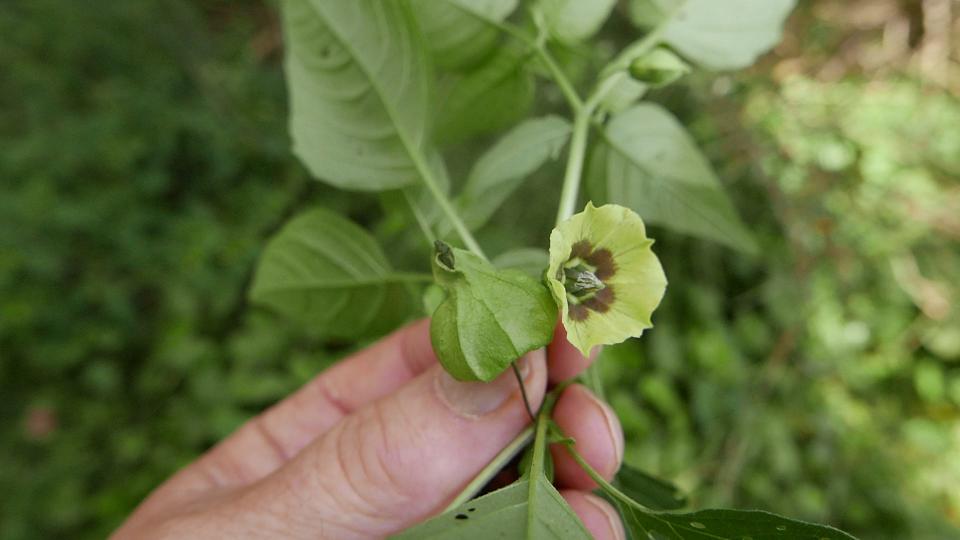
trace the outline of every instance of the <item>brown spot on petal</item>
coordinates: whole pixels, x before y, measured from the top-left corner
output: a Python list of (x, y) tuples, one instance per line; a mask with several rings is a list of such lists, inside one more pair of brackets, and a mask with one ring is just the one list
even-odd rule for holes
[(588, 309), (602, 313), (608, 312), (615, 299), (615, 295), (612, 287), (608, 285), (607, 287), (599, 291), (592, 297), (584, 301), (581, 305), (586, 306)]
[[(589, 316), (591, 311), (602, 313), (609, 311), (616, 298), (612, 286), (604, 282), (615, 276), (617, 269), (611, 251), (605, 248), (595, 249), (589, 241), (584, 239), (577, 242), (571, 247), (570, 260), (580, 259), (593, 268), (593, 277), (604, 283), (605, 287), (597, 291), (591, 296), (578, 303), (569, 302), (568, 312), (569, 318), (573, 321), (578, 322), (586, 320)], [(562, 269), (558, 274), (558, 280), (562, 274)], [(567, 286), (568, 291), (572, 290)]]
[(592, 267), (596, 269), (594, 273), (599, 280), (605, 280), (614, 276), (616, 272), (616, 266), (611, 251), (605, 248), (594, 249), (593, 245), (587, 240), (581, 240), (572, 245), (570, 259), (571, 260), (578, 258), (583, 260)]
[(615, 275), (616, 271), (616, 266), (613, 259), (612, 253), (607, 248), (601, 248), (594, 251), (584, 259), (588, 263), (596, 268), (595, 274), (598, 279), (605, 281)]
[(571, 250), (570, 259), (579, 258), (586, 260), (588, 256), (589, 257), (592, 250), (592, 245), (586, 240), (582, 240), (577, 242), (572, 246)]
[(570, 304), (568, 310), (569, 317), (572, 321), (579, 322), (583, 321), (587, 319), (590, 313), (587, 307), (583, 304)]

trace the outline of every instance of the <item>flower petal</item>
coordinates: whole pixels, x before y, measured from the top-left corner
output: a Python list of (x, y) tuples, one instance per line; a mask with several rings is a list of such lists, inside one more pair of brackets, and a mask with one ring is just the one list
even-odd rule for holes
[[(651, 315), (663, 297), (667, 281), (659, 261), (651, 249), (654, 240), (648, 239), (642, 219), (630, 209), (617, 205), (604, 205), (598, 208), (589, 202), (584, 211), (571, 217), (552, 231), (550, 242), (550, 263), (546, 276), (547, 284), (561, 309), (562, 319), (570, 342), (586, 355), (596, 345), (619, 343), (631, 337), (639, 337), (645, 329), (652, 327)], [(605, 287), (588, 295), (578, 296), (568, 291), (565, 268), (588, 269)]]

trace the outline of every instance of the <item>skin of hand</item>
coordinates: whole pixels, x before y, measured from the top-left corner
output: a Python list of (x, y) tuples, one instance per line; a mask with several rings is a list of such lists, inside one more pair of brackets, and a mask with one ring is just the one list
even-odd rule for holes
[[(116, 540), (139, 538), (321, 538), (344, 539), (381, 538), (402, 530), (440, 512), (493, 457), (529, 423), (514, 375), (509, 371), (491, 383), (463, 383), (450, 378), (439, 365), (430, 344), (428, 319), (405, 327), (326, 370), (289, 397), (244, 424), (237, 431), (155, 490), (113, 535)], [(584, 387), (574, 384), (565, 389), (557, 402), (553, 416), (565, 433), (574, 438), (585, 459), (608, 480), (618, 471), (623, 453), (623, 435), (616, 415)], [(596, 486), (562, 448), (551, 447), (558, 489), (596, 539), (625, 539), (617, 513), (607, 502), (590, 493)], [(541, 404), (548, 382), (554, 384), (576, 376), (592, 362), (571, 347), (560, 327), (551, 346), (525, 355), (519, 364), (533, 408)]]

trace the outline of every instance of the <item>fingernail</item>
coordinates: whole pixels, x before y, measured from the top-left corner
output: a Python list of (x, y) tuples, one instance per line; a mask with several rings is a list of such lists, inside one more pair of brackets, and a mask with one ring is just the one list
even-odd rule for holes
[(602, 401), (586, 388), (582, 387), (584, 392), (601, 413), (604, 419), (605, 426), (615, 451), (616, 465), (617, 469), (622, 464), (624, 448), (624, 439), (623, 432), (618, 419), (616, 415), (609, 405)]
[(605, 504), (601, 499), (591, 494), (587, 494), (585, 498), (587, 502), (602, 512), (608, 522), (611, 532), (616, 540), (625, 540), (626, 537), (623, 525), (618, 514), (609, 504)]
[[(435, 380), (435, 387), (439, 397), (451, 410), (460, 415), (469, 418), (476, 418), (493, 412), (506, 402), (519, 388), (513, 372), (509, 369), (496, 379), (488, 383), (458, 381), (442, 370), (438, 370)], [(526, 356), (518, 360), (517, 364), (523, 379), (527, 379), (531, 369), (529, 361)]]

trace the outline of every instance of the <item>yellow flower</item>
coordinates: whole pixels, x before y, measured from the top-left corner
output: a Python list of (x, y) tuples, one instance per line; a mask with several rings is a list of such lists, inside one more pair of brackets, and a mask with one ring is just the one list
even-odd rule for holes
[(652, 327), (651, 315), (663, 297), (667, 282), (661, 264), (651, 249), (654, 240), (647, 238), (642, 219), (630, 209), (609, 203), (598, 208), (589, 202), (584, 211), (573, 216), (553, 230), (550, 237), (550, 262), (545, 279), (560, 309), (568, 340), (586, 356), (595, 345), (614, 344), (639, 335), (646, 329)]

